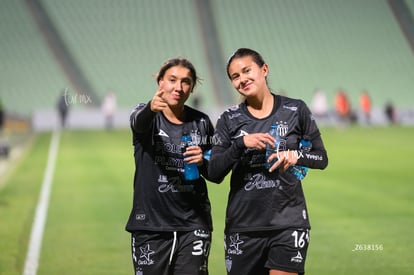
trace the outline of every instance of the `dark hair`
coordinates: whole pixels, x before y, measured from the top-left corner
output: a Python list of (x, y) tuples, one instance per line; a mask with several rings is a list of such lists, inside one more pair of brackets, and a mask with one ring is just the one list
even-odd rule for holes
[(162, 66), (156, 77), (157, 83), (164, 77), (166, 71), (172, 67), (179, 66), (185, 67), (185, 68), (189, 69), (190, 73), (190, 76), (192, 80), (193, 84), (192, 90), (193, 90), (196, 84), (199, 79), (196, 72), (195, 68), (191, 62), (184, 58), (178, 57), (176, 58), (172, 58), (166, 61)]
[(229, 68), (229, 67), (231, 63), (234, 59), (241, 58), (247, 56), (251, 56), (254, 62), (260, 67), (262, 67), (265, 63), (265, 62), (262, 56), (257, 52), (251, 49), (247, 48), (239, 48), (232, 54), (228, 60), (226, 70), (228, 76), (230, 79)]

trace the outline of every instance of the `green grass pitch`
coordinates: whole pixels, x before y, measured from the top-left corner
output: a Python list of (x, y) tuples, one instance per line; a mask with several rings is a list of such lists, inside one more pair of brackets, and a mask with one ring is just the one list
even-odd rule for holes
[[(414, 178), (412, 168), (414, 128), (397, 127), (381, 128), (369, 128), (351, 127), (347, 128), (322, 128), (321, 132), (329, 155), (329, 165), (325, 171), (311, 170), (303, 182), (312, 225), (311, 238), (306, 267), (307, 274), (321, 275), (332, 274), (412, 274), (414, 266), (414, 246), (412, 231), (414, 227)], [(54, 177), (46, 226), (44, 233), (38, 275), (71, 274), (87, 275), (100, 274), (133, 274), (130, 252), (129, 235), (124, 229), (132, 202), (133, 159), (130, 132), (126, 130), (112, 131), (66, 131), (62, 133)], [(0, 187), (0, 274), (11, 275), (22, 274), (32, 223), (46, 164), (51, 134), (43, 133), (37, 135), (12, 174)], [(228, 186), (228, 178), (221, 185), (209, 183), (209, 189), (215, 227), (209, 265), (211, 275), (225, 275), (223, 243), (223, 232)]]

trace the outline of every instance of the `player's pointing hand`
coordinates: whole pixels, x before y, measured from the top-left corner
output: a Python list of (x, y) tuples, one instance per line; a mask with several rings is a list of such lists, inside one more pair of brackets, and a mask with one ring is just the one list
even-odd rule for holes
[(164, 81), (160, 80), (158, 88), (151, 102), (150, 106), (152, 111), (154, 112), (158, 112), (162, 111), (168, 107), (167, 103), (163, 97), (165, 92), (163, 86)]

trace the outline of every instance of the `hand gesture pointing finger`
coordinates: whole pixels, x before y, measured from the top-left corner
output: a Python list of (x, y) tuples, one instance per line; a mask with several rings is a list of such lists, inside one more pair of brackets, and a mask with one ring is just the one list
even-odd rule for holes
[(162, 111), (168, 107), (167, 103), (164, 99), (163, 97), (164, 95), (163, 83), (162, 79), (159, 83), (159, 84), (158, 88), (152, 100), (151, 101), (151, 110), (154, 112), (158, 112)]

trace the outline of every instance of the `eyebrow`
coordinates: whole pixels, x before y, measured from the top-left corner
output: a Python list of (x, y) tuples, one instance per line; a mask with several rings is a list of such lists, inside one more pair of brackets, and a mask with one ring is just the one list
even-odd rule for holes
[[(244, 72), (248, 69), (251, 68), (251, 65), (247, 65), (247, 66), (241, 68), (241, 71)], [(234, 73), (229, 76), (232, 78), (235, 76), (239, 75), (239, 73), (237, 72)]]
[(177, 76), (173, 74), (171, 74), (166, 76), (167, 78), (171, 78), (175, 80), (186, 81), (190, 83), (191, 85), (193, 82), (191, 78), (192, 77), (187, 76), (180, 78)]

